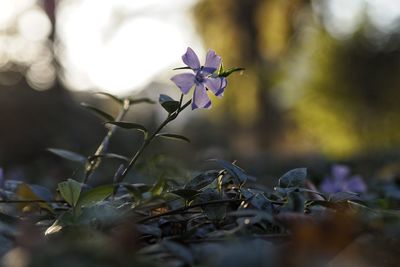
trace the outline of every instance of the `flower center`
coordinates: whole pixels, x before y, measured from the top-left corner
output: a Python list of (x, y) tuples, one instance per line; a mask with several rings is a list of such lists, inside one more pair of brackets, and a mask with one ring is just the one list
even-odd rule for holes
[(207, 77), (207, 73), (203, 72), (200, 68), (199, 72), (198, 70), (195, 77), (196, 82), (200, 83), (204, 83), (204, 82)]

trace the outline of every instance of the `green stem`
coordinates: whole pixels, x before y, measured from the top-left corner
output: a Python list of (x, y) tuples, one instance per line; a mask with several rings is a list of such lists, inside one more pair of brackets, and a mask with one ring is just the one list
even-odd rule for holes
[(176, 119), (180, 112), (181, 112), (185, 109), (190, 105), (192, 100), (187, 101), (184, 105), (182, 105), (183, 95), (182, 93), (180, 100), (180, 107), (174, 112), (169, 114), (168, 116), (159, 126), (149, 137), (145, 138), (142, 144), (135, 154), (131, 159), (128, 165), (124, 170), (118, 180), (119, 180), (120, 183), (125, 177), (129, 171), (135, 164), (148, 145), (151, 143), (156, 136), (167, 124)]
[[(104, 153), (108, 148), (110, 141), (111, 138), (115, 132), (118, 127), (115, 125), (111, 125), (106, 135), (97, 149), (94, 155), (94, 156), (98, 156)], [(87, 183), (87, 182), (93, 174), (94, 172), (100, 164), (101, 163), (101, 159), (100, 157), (96, 157), (96, 158), (90, 161), (86, 169), (85, 177), (83, 183)], [(115, 121), (121, 121), (129, 110), (131, 104), (129, 99), (124, 99), (121, 111), (119, 113)]]

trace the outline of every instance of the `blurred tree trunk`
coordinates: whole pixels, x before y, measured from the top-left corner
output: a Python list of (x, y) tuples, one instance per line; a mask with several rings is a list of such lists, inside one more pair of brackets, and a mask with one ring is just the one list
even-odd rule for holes
[(229, 78), (230, 83), (221, 105), (222, 114), (216, 116), (222, 118), (227, 122), (224, 126), (245, 131), (247, 136), (251, 135), (255, 142), (254, 147), (270, 147), (280, 137), (284, 123), (282, 114), (276, 102), (272, 97), (270, 89), (273, 85), (273, 81), (277, 72), (277, 66), (290, 45), (292, 35), (298, 30), (296, 13), (303, 8), (309, 8), (308, 1), (294, 0), (250, 0), (246, 1), (236, 0), (223, 0), (219, 1), (203, 0), (196, 6), (195, 13), (198, 29), (204, 38), (206, 45), (215, 49), (223, 58), (226, 66), (238, 66), (246, 68), (243, 76), (233, 75)]

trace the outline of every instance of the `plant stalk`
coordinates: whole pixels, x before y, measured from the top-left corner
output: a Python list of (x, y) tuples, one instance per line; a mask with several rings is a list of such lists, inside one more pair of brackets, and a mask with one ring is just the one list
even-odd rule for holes
[(150, 136), (145, 138), (142, 144), (135, 154), (131, 159), (128, 165), (121, 174), (121, 175), (118, 180), (120, 182), (124, 179), (129, 171), (135, 164), (148, 145), (151, 143), (156, 136), (167, 124), (176, 119), (179, 114), (180, 113), (189, 106), (192, 100), (187, 101), (184, 105), (182, 105), (183, 93), (181, 96), (180, 103), (180, 107), (174, 112), (169, 114), (168, 116), (159, 126)]
[[(107, 151), (110, 141), (111, 138), (115, 132), (118, 127), (115, 125), (111, 125), (106, 135), (97, 149), (94, 155), (94, 156), (98, 156), (102, 154)], [(88, 163), (88, 167), (87, 165), (86, 170), (85, 177), (83, 183), (86, 184), (100, 164), (101, 162), (101, 157), (96, 157)], [(115, 121), (120, 121), (124, 118), (128, 111), (130, 107), (130, 100), (128, 99), (124, 99), (123, 101), (122, 108), (119, 113)]]

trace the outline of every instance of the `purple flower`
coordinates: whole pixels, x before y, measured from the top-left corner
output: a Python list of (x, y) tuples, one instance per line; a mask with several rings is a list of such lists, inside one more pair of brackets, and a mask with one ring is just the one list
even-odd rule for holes
[(184, 73), (175, 75), (171, 79), (182, 92), (183, 94), (187, 94), (194, 85), (195, 87), (192, 102), (192, 109), (201, 108), (211, 108), (211, 102), (207, 94), (208, 89), (213, 92), (215, 96), (221, 97), (227, 84), (226, 78), (216, 76), (214, 73), (219, 67), (221, 63), (221, 57), (217, 55), (214, 50), (208, 50), (206, 57), (205, 65), (201, 66), (198, 58), (194, 51), (189, 46), (186, 52), (182, 57), (183, 62), (195, 73)]
[(2, 168), (0, 166), (0, 188), (3, 188), (5, 179), (4, 178), (4, 173)]
[(366, 191), (367, 189), (366, 185), (361, 176), (358, 175), (350, 176), (350, 170), (347, 166), (343, 165), (333, 165), (331, 172), (331, 176), (325, 177), (320, 187), (323, 192), (328, 193), (334, 193), (346, 191), (349, 192), (361, 193)]

